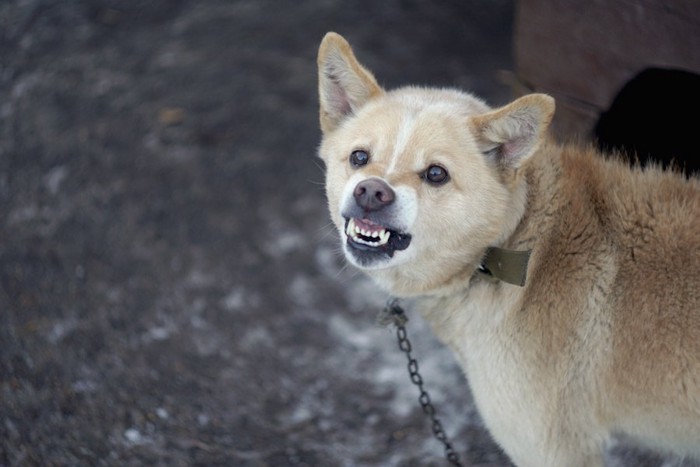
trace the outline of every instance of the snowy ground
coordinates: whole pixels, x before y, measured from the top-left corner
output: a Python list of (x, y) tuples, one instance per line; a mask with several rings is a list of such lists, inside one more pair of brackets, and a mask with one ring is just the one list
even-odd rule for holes
[[(315, 55), (321, 36), (330, 29), (345, 34), (385, 86), (414, 83), (463, 87), (498, 105), (507, 101), (509, 91), (494, 78), (498, 69), (510, 69), (512, 6), (509, 1), (266, 1), (8, 0), (0, 6), (0, 465), (78, 465), (393, 466), (444, 465), (441, 446), (432, 438), (392, 332), (375, 325), (375, 316), (387, 298), (343, 264), (325, 209), (320, 161), (314, 156), (318, 139)], [(485, 431), (470, 398), (468, 386), (452, 358), (414, 312), (408, 328), (428, 388), (461, 457), (475, 464), (509, 465)], [(652, 455), (615, 446), (609, 460), (611, 466), (674, 465)]]

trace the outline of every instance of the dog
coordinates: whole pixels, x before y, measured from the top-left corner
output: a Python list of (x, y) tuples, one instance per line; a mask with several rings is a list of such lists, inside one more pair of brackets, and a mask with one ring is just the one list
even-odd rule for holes
[(439, 338), (453, 350), (469, 382), (475, 402), (489, 432), (517, 466), (601, 466), (607, 440), (622, 433), (651, 448), (693, 458), (700, 457), (700, 181), (653, 167), (632, 167), (589, 146), (557, 144), (547, 131), (556, 107), (553, 97), (543, 94), (528, 94), (496, 109), (463, 91), (410, 86), (388, 91), (379, 86), (372, 73), (358, 62), (347, 40), (332, 31), (323, 38), (318, 54), (321, 142), (318, 149), (326, 171), (326, 192), (331, 218), (338, 230), (346, 259), (394, 297), (411, 297)]

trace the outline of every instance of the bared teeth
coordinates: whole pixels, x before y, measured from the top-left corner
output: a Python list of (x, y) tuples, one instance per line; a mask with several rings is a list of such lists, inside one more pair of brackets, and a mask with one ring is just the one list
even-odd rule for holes
[[(345, 232), (347, 236), (351, 238), (355, 242), (369, 246), (377, 247), (385, 245), (388, 242), (391, 235), (390, 231), (383, 229), (374, 231), (370, 231), (363, 229), (356, 224), (354, 219), (352, 217), (348, 222)], [(363, 239), (359, 236), (365, 237)], [(371, 238), (373, 240), (366, 240)]]
[(350, 237), (354, 237), (355, 235), (355, 227), (356, 229), (355, 223), (353, 218), (350, 218), (348, 222), (345, 233)]
[(380, 243), (382, 244), (386, 244), (389, 240), (390, 236), (390, 232), (386, 230), (383, 230), (380, 234)]

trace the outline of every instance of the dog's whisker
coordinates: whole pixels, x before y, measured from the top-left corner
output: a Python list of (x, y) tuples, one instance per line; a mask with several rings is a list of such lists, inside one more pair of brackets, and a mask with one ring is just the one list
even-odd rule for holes
[(321, 181), (312, 180), (310, 179), (306, 179), (306, 182), (311, 184), (323, 187), (325, 187), (325, 182)]

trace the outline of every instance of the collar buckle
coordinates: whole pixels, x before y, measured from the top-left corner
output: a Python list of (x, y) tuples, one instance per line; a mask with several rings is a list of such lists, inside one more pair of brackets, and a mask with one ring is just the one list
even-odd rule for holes
[(489, 247), (486, 251), (477, 271), (482, 274), (496, 281), (500, 280), (504, 282), (522, 287), (525, 285), (529, 260), (532, 250), (511, 250), (495, 247)]

